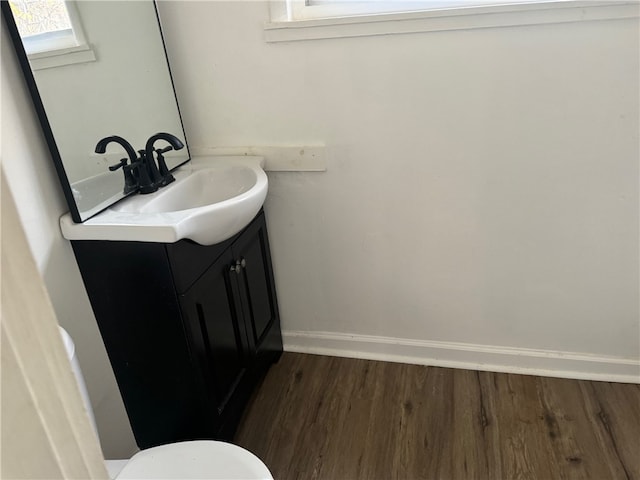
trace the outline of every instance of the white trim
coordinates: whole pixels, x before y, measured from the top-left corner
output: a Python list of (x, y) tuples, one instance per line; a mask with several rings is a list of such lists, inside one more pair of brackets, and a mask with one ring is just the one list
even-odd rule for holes
[(249, 146), (205, 147), (190, 146), (191, 157), (226, 156), (254, 156), (263, 157), (265, 161), (263, 169), (268, 172), (297, 172), (301, 171), (310, 172), (323, 172), (327, 171), (326, 150), (325, 145), (288, 145), (284, 146)]
[(96, 61), (96, 56), (91, 46), (87, 45), (54, 50), (32, 54), (28, 55), (29, 63), (33, 71), (69, 65)]
[(291, 20), (283, 17), (283, 11), (278, 1), (272, 2), (271, 21), (264, 24), (264, 37), (266, 42), (281, 42), (305, 40), (428, 32), (545, 24), (636, 18), (640, 17), (640, 2), (636, 1), (595, 1), (549, 2), (460, 8), (328, 18), (307, 20)]
[(107, 479), (107, 473), (98, 441), (87, 414), (60, 334), (53, 309), (25, 236), (3, 169), (0, 170), (2, 215), (1, 224), (1, 260), (2, 270), (0, 323), (2, 382), (2, 437), (10, 440), (2, 443), (2, 478), (76, 478)]
[(577, 379), (630, 383), (640, 383), (640, 360), (608, 356), (569, 352), (449, 342), (431, 341), (328, 332), (283, 331), (284, 351), (325, 355), (454, 368)]
[(73, 30), (74, 35), (78, 46), (86, 46), (88, 43), (84, 30), (78, 9), (76, 0), (65, 0), (65, 3), (70, 20)]

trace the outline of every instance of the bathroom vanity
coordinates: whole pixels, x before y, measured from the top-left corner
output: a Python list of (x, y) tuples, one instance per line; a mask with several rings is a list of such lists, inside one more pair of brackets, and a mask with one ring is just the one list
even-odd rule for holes
[[(61, 63), (55, 77), (43, 74), (31, 64), (10, 5), (2, 1), (0, 6), (71, 213), (60, 218), (63, 236), (70, 240), (117, 380), (138, 446), (142, 449), (183, 440), (204, 439), (231, 439), (250, 395), (282, 350), (280, 324), (263, 206), (268, 184), (261, 157), (192, 158), (188, 147), (163, 42), (161, 24), (155, 1), (139, 2), (73, 2), (79, 17), (101, 25), (101, 29), (85, 32), (100, 48), (99, 61)], [(111, 82), (112, 72), (127, 71), (143, 59), (145, 75), (129, 76), (125, 82)], [(169, 147), (156, 148), (156, 139), (170, 143)]]
[(91, 240), (72, 240), (73, 249), (116, 377), (138, 446), (145, 448), (176, 441), (209, 438), (231, 440), (250, 395), (282, 351), (280, 324), (264, 213), (262, 210), (241, 232), (218, 244), (206, 246), (184, 239), (174, 243)]

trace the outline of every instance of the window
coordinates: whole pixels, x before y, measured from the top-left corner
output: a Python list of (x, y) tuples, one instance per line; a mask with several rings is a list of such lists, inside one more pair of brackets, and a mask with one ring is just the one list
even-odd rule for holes
[(282, 42), (317, 39), (415, 33), (424, 32), (556, 23), (633, 18), (640, 17), (640, 3), (636, 0), (270, 0), (272, 21), (265, 24), (265, 41), (270, 42)]
[[(544, 0), (537, 1), (533, 0), (288, 0), (290, 4), (291, 18), (297, 20), (316, 18), (326, 18), (382, 14), (386, 13), (413, 12), (435, 10), (449, 10), (494, 5), (510, 5), (528, 3), (543, 3)], [(554, 3), (572, 1), (574, 0), (556, 0)]]
[(75, 2), (60, 0), (8, 0), (26, 52), (33, 69), (40, 69), (90, 61), (94, 61), (95, 57), (87, 43), (80, 22)]

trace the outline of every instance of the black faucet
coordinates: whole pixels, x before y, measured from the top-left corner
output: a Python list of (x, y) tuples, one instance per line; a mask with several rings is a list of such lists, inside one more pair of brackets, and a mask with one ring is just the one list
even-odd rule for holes
[[(111, 136), (100, 139), (95, 148), (95, 152), (101, 154), (106, 153), (106, 146), (112, 142), (120, 144), (126, 151), (129, 157), (129, 166), (126, 158), (121, 159), (119, 164), (110, 166), (109, 170), (114, 171), (120, 168), (124, 170), (125, 182), (124, 194), (137, 191), (143, 194), (155, 192), (161, 187), (171, 183), (174, 179), (166, 165), (163, 154), (173, 149), (180, 150), (185, 146), (178, 138), (171, 134), (159, 132), (148, 139), (144, 150), (135, 151), (129, 142), (119, 136)], [(161, 149), (154, 150), (154, 143), (158, 140), (164, 140), (171, 145)], [(155, 162), (154, 153), (157, 153), (159, 169)]]
[[(161, 132), (151, 136), (147, 141), (143, 157), (146, 161), (152, 179), (157, 186), (164, 186), (170, 183), (174, 180), (173, 176), (170, 174), (165, 162), (163, 154), (173, 149), (178, 150), (182, 149), (184, 145), (177, 137), (171, 134)], [(154, 150), (154, 144), (158, 140), (163, 140), (169, 143), (171, 147), (166, 147), (162, 149)], [(158, 163), (160, 170), (156, 166), (154, 159), (154, 151), (158, 154)]]
[(129, 193), (138, 189), (142, 193), (150, 193), (157, 190), (158, 188), (149, 177), (149, 174), (145, 164), (144, 159), (138, 159), (136, 152), (129, 142), (120, 136), (113, 135), (102, 139), (96, 144), (95, 152), (101, 154), (105, 154), (107, 145), (112, 142), (120, 144), (128, 154), (130, 165), (126, 165), (126, 159), (122, 159), (119, 164), (108, 168), (113, 171), (122, 167), (125, 175), (125, 193)]

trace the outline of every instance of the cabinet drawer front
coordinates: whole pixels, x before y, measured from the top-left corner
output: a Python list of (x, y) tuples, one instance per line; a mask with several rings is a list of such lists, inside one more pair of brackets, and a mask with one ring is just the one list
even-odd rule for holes
[(235, 237), (230, 239), (219, 244), (208, 246), (204, 246), (188, 240), (184, 240), (171, 244), (166, 244), (166, 249), (173, 274), (176, 290), (180, 293), (186, 292), (211, 265), (214, 262), (224, 254), (226, 250), (233, 242)]

